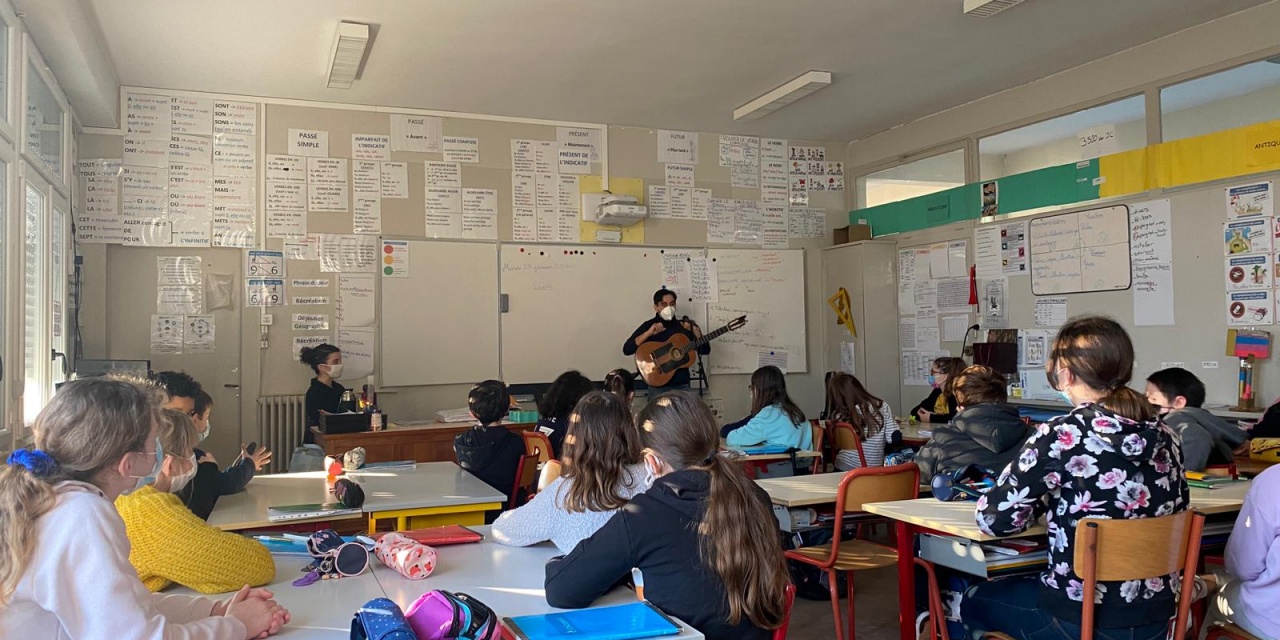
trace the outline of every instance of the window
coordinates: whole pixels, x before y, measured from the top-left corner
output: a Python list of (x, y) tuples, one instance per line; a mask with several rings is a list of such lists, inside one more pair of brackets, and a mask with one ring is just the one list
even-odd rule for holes
[(913, 161), (858, 178), (856, 187), (859, 208), (872, 207), (929, 194), (961, 186), (965, 183), (965, 160), (963, 148)]
[[(0, 160), (0, 288), (8, 288), (7, 249), (9, 237), (8, 232), (8, 203), (7, 176), (8, 164)], [(14, 362), (8, 358), (9, 354), (5, 351), (6, 295), (0, 290), (0, 360), (0, 368)], [(6, 433), (8, 429), (8, 415), (6, 411), (6, 404), (8, 393), (6, 378), (0, 381), (0, 433)], [(7, 442), (0, 441), (0, 449), (4, 449), (9, 446)]]
[(1166, 142), (1264, 122), (1280, 118), (1280, 56), (1227, 70), (1222, 72), (1167, 87), (1161, 90), (1162, 137)]
[(56, 181), (62, 181), (64, 177), (63, 168), (63, 109), (58, 99), (50, 89), (34, 64), (28, 63), (28, 80), (25, 129), (26, 150), (35, 162), (43, 166)]
[(51, 341), (50, 348), (62, 356), (53, 362), (51, 370), (51, 382), (55, 384), (64, 382), (69, 378), (66, 374), (69, 364), (67, 359), (68, 341), (66, 324), (68, 278), (67, 271), (68, 231), (67, 226), (68, 217), (61, 207), (54, 205), (50, 229), (51, 284), (50, 291), (52, 298), (50, 310)]
[(988, 180), (1140, 148), (1146, 146), (1145, 97), (1140, 95), (1087, 109), (979, 139), (979, 164), (981, 180)]
[(45, 306), (48, 298), (44, 284), (44, 232), (46, 196), (31, 184), (27, 184), (24, 196), (24, 251), (23, 270), (24, 292), (24, 387), (23, 392), (24, 422), (30, 424), (43, 407), (48, 395), (45, 383), (48, 359), (44, 329), (45, 323)]

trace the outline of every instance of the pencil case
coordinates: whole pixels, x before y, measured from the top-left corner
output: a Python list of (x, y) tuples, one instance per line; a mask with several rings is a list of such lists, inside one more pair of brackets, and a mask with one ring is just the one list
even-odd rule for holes
[(437, 560), (437, 551), (431, 547), (420, 543), (398, 533), (391, 532), (383, 535), (375, 544), (374, 553), (383, 564), (410, 580), (419, 580), (428, 577), (434, 570)]

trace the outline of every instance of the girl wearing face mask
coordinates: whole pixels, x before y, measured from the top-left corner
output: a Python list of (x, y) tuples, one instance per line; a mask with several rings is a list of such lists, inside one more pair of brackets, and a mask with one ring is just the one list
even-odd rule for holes
[(319, 425), (319, 414), (321, 410), (333, 413), (338, 412), (342, 394), (346, 390), (337, 380), (341, 377), (343, 369), (342, 354), (336, 346), (326, 343), (311, 347), (303, 347), (300, 352), (300, 362), (311, 367), (317, 376), (312, 380), (305, 399), (306, 427), (303, 440), (305, 444), (314, 444), (314, 437), (310, 427)]
[(275, 574), (274, 562), (269, 552), (257, 541), (210, 526), (191, 512), (174, 493), (190, 481), (197, 471), (193, 446), (198, 440), (197, 428), (190, 417), (178, 410), (164, 410), (157, 435), (166, 455), (153, 483), (116, 499), (116, 506), (124, 523), (132, 547), (129, 558), (143, 584), (154, 593), (176, 583), (203, 593), (222, 593), (236, 590), (244, 585), (259, 586), (270, 583)]
[(550, 540), (564, 553), (572, 551), (581, 540), (592, 535), (635, 495), (648, 489), (653, 479), (643, 466), (640, 439), (629, 406), (618, 395), (604, 391), (593, 391), (584, 396), (576, 405), (566, 420), (568, 432), (564, 446), (561, 475), (536, 494), (529, 503), (517, 509), (503, 513), (493, 524), (492, 533), (496, 543), (513, 546), (527, 546)]
[(580, 542), (569, 555), (551, 560), (546, 567), (545, 593), (549, 605), (560, 608), (585, 608), (637, 568), (643, 575), (646, 598), (663, 611), (686, 622), (712, 640), (766, 640), (781, 623), (785, 605), (785, 591), (789, 578), (768, 496), (747, 477), (739, 465), (720, 455), (718, 431), (712, 412), (699, 397), (689, 392), (671, 392), (654, 399), (639, 415), (638, 423), (646, 468), (656, 479), (652, 487), (632, 500), (591, 537)]
[[(975, 635), (999, 631), (1015, 638), (1066, 639), (1080, 637), (1082, 580), (1074, 564), (1077, 526), (1082, 518), (1131, 519), (1165, 516), (1187, 510), (1190, 498), (1178, 436), (1156, 416), (1156, 411), (1143, 396), (1128, 387), (1135, 355), (1129, 336), (1114, 319), (1082, 316), (1063, 325), (1053, 344), (1045, 368), (1050, 383), (1074, 406), (1070, 412), (1037, 427), (993, 487), (976, 505), (976, 523), (986, 535), (1015, 536), (1028, 530), (1047, 514), (1049, 565), (1040, 575), (985, 582), (972, 588), (962, 602), (961, 619)], [(1101, 639), (1162, 640), (1175, 610), (1175, 596), (1181, 587), (1179, 574), (1144, 580), (1098, 583), (1095, 637)]]
[(14, 451), (0, 470), (0, 638), (36, 637), (63, 640), (92, 637), (155, 640), (246, 640), (277, 632), (289, 619), (288, 612), (274, 602), (270, 592), (245, 588), (229, 600), (216, 601), (202, 597), (150, 594), (128, 561), (129, 541), (113, 501), (125, 491), (144, 485), (160, 473), (165, 452), (157, 439), (160, 401), (155, 390), (143, 384), (109, 377), (74, 380), (63, 385), (37, 418), (33, 427), (34, 448)]
[(912, 413), (923, 423), (947, 423), (956, 412), (957, 406), (952, 390), (951, 379), (965, 369), (967, 365), (961, 358), (949, 357), (941, 357), (932, 361), (929, 382), (933, 388), (929, 396), (913, 409)]

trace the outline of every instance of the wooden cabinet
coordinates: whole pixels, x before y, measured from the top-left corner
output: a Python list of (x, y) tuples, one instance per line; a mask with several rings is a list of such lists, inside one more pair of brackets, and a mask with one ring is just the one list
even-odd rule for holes
[[(326, 455), (337, 456), (357, 447), (365, 448), (367, 462), (385, 462), (405, 460), (413, 460), (419, 462), (456, 462), (453, 447), (454, 437), (473, 427), (464, 423), (436, 423), (420, 426), (394, 427), (381, 431), (326, 435), (316, 431), (315, 442), (325, 450)], [(534, 428), (534, 423), (512, 423), (503, 426), (516, 434)]]

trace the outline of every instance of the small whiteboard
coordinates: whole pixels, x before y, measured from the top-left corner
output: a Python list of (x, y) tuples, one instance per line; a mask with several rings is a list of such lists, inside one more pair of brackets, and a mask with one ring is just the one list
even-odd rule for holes
[(746, 326), (715, 341), (708, 361), (712, 374), (749, 374), (763, 364), (774, 364), (788, 372), (807, 372), (804, 254), (803, 250), (747, 250), (713, 249), (708, 251), (717, 272), (719, 296), (717, 302), (708, 305), (708, 321), (711, 328), (719, 327), (744, 314), (747, 318)]
[(381, 384), (386, 387), (470, 383), (499, 377), (498, 321), (499, 309), (497, 244), (413, 240), (408, 242), (409, 255), (407, 277), (379, 276), (382, 292), (379, 318), (381, 329)]
[(1131, 260), (1129, 230), (1129, 209), (1124, 204), (1110, 207), (1041, 217), (1031, 220), (1029, 230), (1032, 294), (1037, 295), (1052, 295), (1129, 289), (1131, 282)]

